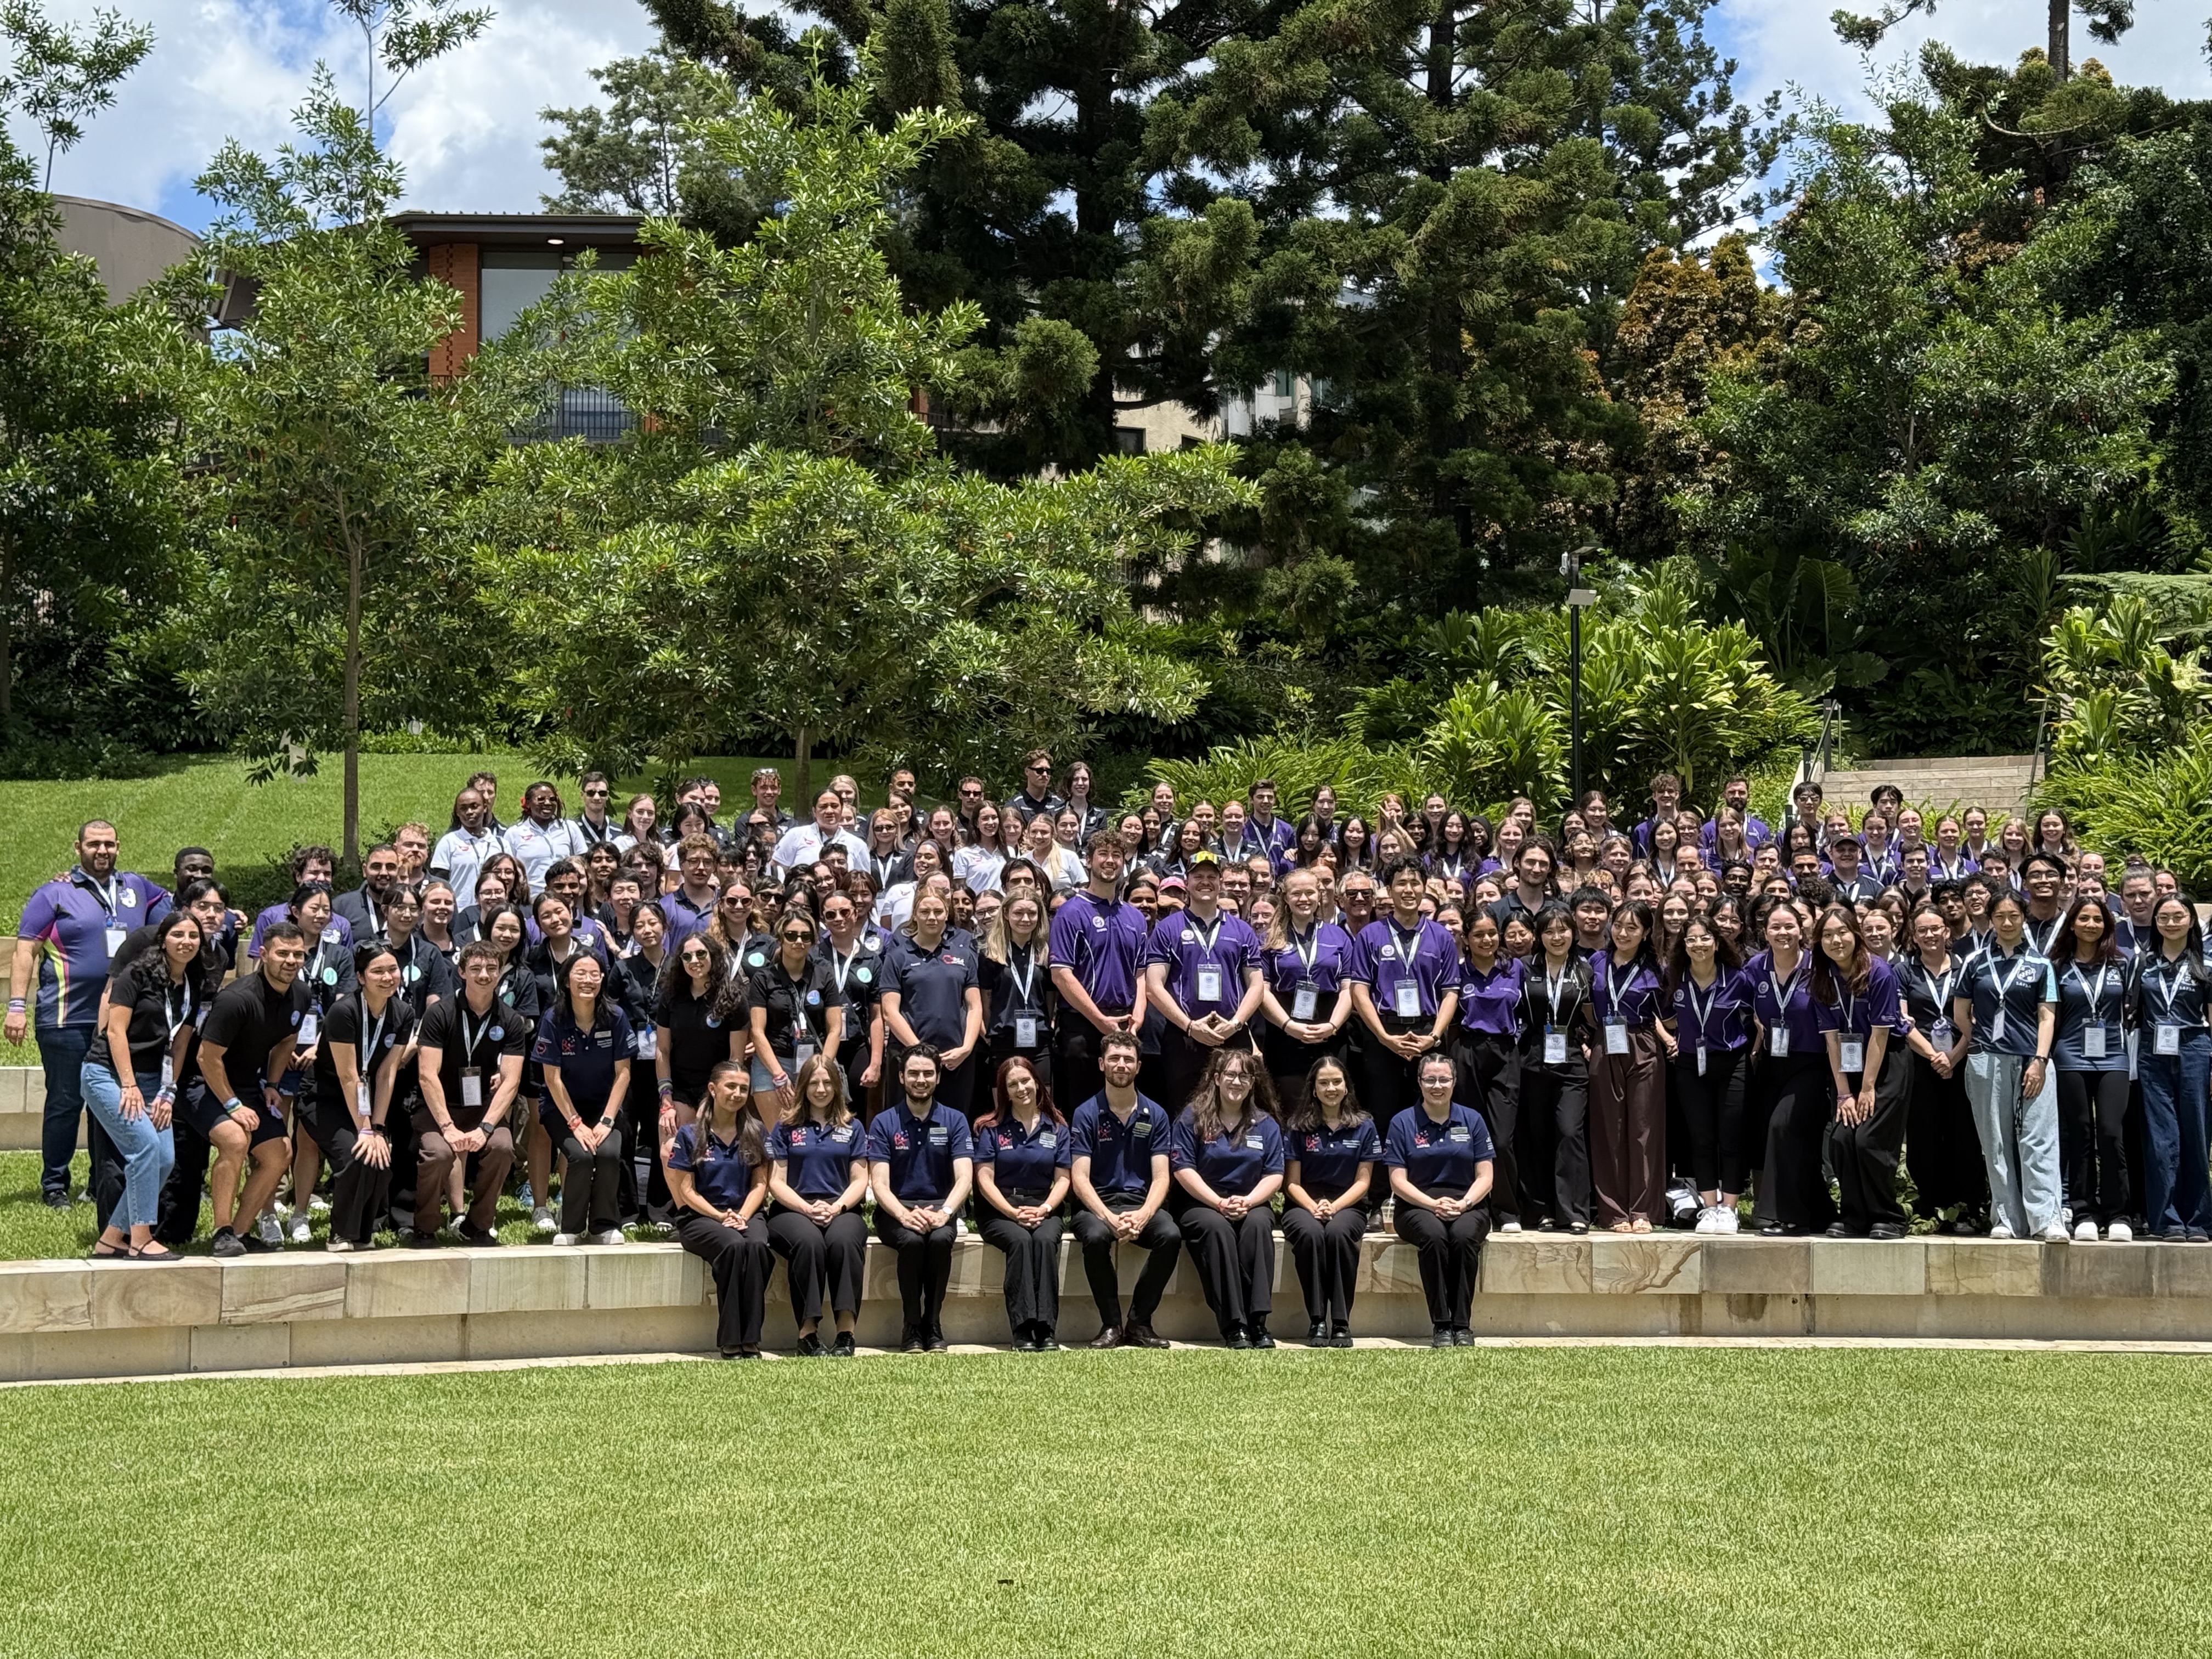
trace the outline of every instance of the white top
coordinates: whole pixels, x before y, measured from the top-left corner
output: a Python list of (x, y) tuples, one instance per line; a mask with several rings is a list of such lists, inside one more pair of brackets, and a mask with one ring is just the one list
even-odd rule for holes
[(545, 873), (551, 863), (563, 858), (581, 857), (586, 848), (571, 822), (561, 818), (544, 827), (526, 817), (504, 832), (507, 849), (521, 862), (533, 898), (543, 890)]
[(780, 873), (786, 873), (803, 864), (811, 864), (817, 859), (826, 839), (846, 847), (850, 867), (864, 867), (869, 853), (866, 842), (842, 828), (826, 836), (816, 823), (810, 820), (787, 831), (778, 842), (772, 854), (772, 862)]
[(488, 830), (481, 836), (472, 836), (463, 828), (449, 830), (434, 846), (428, 866), (432, 875), (442, 874), (454, 890), (458, 907), (465, 908), (474, 904), (476, 887), (484, 860), (496, 854), (512, 851), (501, 832)]

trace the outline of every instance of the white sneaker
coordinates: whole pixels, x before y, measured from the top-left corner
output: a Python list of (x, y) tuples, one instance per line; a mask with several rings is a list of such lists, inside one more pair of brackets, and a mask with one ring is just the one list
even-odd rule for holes
[(1741, 1219), (1737, 1211), (1733, 1206), (1723, 1206), (1717, 1209), (1717, 1224), (1715, 1230), (1718, 1234), (1733, 1235), (1740, 1231)]
[(331, 1207), (329, 1200), (323, 1195), (318, 1194), (311, 1195), (309, 1207), (311, 1213), (319, 1214), (327, 1213)]
[(551, 1243), (556, 1246), (571, 1247), (579, 1245), (584, 1242), (584, 1236), (563, 1232), (556, 1232), (552, 1236)]
[(2106, 1229), (2105, 1237), (2107, 1242), (2133, 1242), (2132, 1226), (2125, 1220), (2114, 1220)]
[(600, 1245), (620, 1245), (628, 1242), (622, 1231), (617, 1229), (607, 1229), (589, 1235), (591, 1243)]
[[(2048, 1243), (2066, 1243), (2072, 1237), (2063, 1224), (2055, 1222), (2042, 1230), (2038, 1236), (2041, 1242)], [(2094, 1224), (2084, 1223), (2090, 1229), (2090, 1238), (2094, 1239)]]
[(286, 1241), (281, 1224), (273, 1213), (264, 1212), (258, 1218), (256, 1224), (256, 1232), (259, 1241), (271, 1248), (281, 1248)]
[(1710, 1235), (1718, 1232), (1717, 1206), (1706, 1206), (1701, 1207), (1692, 1230), (1695, 1233)]
[(302, 1244), (311, 1242), (312, 1235), (310, 1220), (307, 1215), (296, 1214), (289, 1226), (288, 1234), (290, 1243)]
[(2097, 1225), (2093, 1220), (2084, 1218), (2075, 1224), (2072, 1234), (2073, 1239), (2077, 1242), (2098, 1242), (2099, 1235)]
[(353, 1243), (342, 1239), (331, 1239), (325, 1244), (326, 1252), (333, 1254), (346, 1254), (354, 1252), (357, 1248)]
[(532, 1216), (532, 1225), (535, 1231), (543, 1234), (556, 1233), (557, 1224), (553, 1213), (550, 1208), (541, 1206), (534, 1209)]
[(2014, 1235), (2008, 1224), (2001, 1221), (1996, 1221), (1991, 1224), (1988, 1236), (1991, 1240), (2002, 1242), (2014, 1240)]
[(1522, 1224), (1516, 1219), (1502, 1224), (1498, 1231), (1502, 1233), (1515, 1234), (1522, 1232)]

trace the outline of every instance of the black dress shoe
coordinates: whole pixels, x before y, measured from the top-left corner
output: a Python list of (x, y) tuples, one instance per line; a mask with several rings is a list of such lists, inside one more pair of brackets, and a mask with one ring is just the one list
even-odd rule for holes
[(1033, 1353), (1039, 1351), (1036, 1340), (1025, 1334), (1016, 1339), (1012, 1345), (1012, 1352), (1018, 1353)]
[(1243, 1328), (1240, 1325), (1231, 1325), (1223, 1332), (1223, 1340), (1225, 1346), (1233, 1351), (1247, 1351), (1253, 1346)]
[(1040, 1326), (1034, 1344), (1034, 1351), (1040, 1352), (1054, 1352), (1060, 1351), (1061, 1346), (1051, 1328)]
[(1333, 1346), (1344, 1349), (1352, 1348), (1354, 1345), (1347, 1325), (1339, 1325), (1334, 1328), (1330, 1341)]
[(836, 1338), (830, 1351), (832, 1358), (852, 1358), (856, 1357), (856, 1345), (854, 1334), (850, 1333), (840, 1333)]
[(1250, 1346), (1259, 1350), (1272, 1350), (1277, 1347), (1277, 1341), (1267, 1330), (1264, 1322), (1255, 1321), (1249, 1328)]
[(1948, 1231), (1953, 1236), (1961, 1237), (1972, 1237), (1982, 1236), (1987, 1230), (1972, 1218), (1962, 1216), (1950, 1224)]
[(1892, 1222), (1881, 1222), (1874, 1224), (1869, 1234), (1869, 1238), (1879, 1241), (1893, 1241), (1907, 1237), (1907, 1228)]
[(796, 1353), (799, 1358), (821, 1357), (825, 1351), (818, 1333), (810, 1333), (799, 1337), (796, 1347)]
[(1584, 1220), (1576, 1220), (1570, 1223), (1568, 1230), (1571, 1235), (1579, 1236), (1587, 1235), (1589, 1230), (1589, 1223)]
[(1109, 1325), (1105, 1327), (1086, 1345), (1089, 1349), (1102, 1351), (1112, 1349), (1121, 1345), (1121, 1334), (1119, 1327)]
[(932, 1330), (926, 1338), (924, 1342), (925, 1351), (931, 1352), (949, 1352), (949, 1343), (941, 1330)]
[(1788, 1230), (1779, 1221), (1767, 1221), (1759, 1224), (1757, 1230), (1759, 1236), (1765, 1237), (1781, 1237), (1788, 1235)]
[(901, 1341), (901, 1352), (908, 1354), (919, 1354), (927, 1351), (925, 1340), (921, 1333), (914, 1328), (908, 1327), (902, 1331)]
[(1315, 1320), (1310, 1322), (1308, 1342), (1309, 1346), (1318, 1347), (1331, 1346), (1328, 1322), (1323, 1320)]
[(1832, 1239), (1843, 1239), (1853, 1237), (1851, 1231), (1844, 1222), (1839, 1220), (1830, 1224), (1825, 1231), (1825, 1237)]
[(1166, 1349), (1170, 1346), (1166, 1340), (1158, 1335), (1148, 1324), (1133, 1321), (1123, 1327), (1121, 1335), (1121, 1343), (1126, 1346), (1148, 1349)]
[(1432, 1348), (1445, 1348), (1454, 1346), (1452, 1331), (1448, 1325), (1437, 1325), (1433, 1327), (1431, 1345)]

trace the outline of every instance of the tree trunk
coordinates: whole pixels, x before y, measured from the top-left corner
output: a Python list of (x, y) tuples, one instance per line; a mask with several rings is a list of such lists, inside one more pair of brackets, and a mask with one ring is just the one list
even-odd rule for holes
[(813, 793), (811, 782), (811, 744), (808, 727), (802, 722), (796, 728), (794, 736), (796, 764), (795, 770), (795, 787), (798, 799), (794, 807), (794, 817), (811, 813)]
[[(1426, 100), (1435, 106), (1448, 106), (1453, 102), (1456, 41), (1457, 0), (1444, 0), (1431, 26), (1426, 62)], [(1431, 167), (1431, 176), (1441, 179), (1449, 175), (1449, 162), (1440, 157)]]
[(2070, 78), (2070, 0), (2048, 0), (2048, 58), (2057, 79), (2062, 82)]
[(343, 830), (342, 861), (348, 871), (359, 869), (359, 777), (360, 695), (362, 556), (357, 546), (349, 549), (349, 574), (343, 702)]

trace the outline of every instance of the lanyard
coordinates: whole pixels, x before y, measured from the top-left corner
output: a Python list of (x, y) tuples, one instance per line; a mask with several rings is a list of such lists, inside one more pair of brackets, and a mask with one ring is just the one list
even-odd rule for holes
[(1841, 1003), (1842, 1031), (1844, 1036), (1856, 1036), (1855, 1021), (1856, 1009), (1856, 999), (1849, 991), (1839, 987)]
[(1194, 916), (1187, 918), (1202, 949), (1209, 957), (1213, 952), (1226, 919), (1225, 914), (1216, 914), (1211, 935), (1205, 932), (1204, 924)]
[(837, 988), (842, 994), (845, 989), (848, 975), (861, 951), (861, 945), (857, 938), (853, 950), (841, 962), (833, 943), (829, 946), (828, 954)]
[[(1601, 1024), (1611, 1024), (1624, 1018), (1621, 1006), (1622, 990), (1633, 991), (1638, 969), (1634, 960), (1624, 970), (1608, 949), (1603, 957), (1605, 1006), (1601, 1011)], [(1626, 987), (1615, 983), (1616, 976), (1626, 973)]]
[(1386, 924), (1398, 946), (1404, 974), (1417, 980), (1416, 961), (1422, 935), (1419, 922), (1409, 933), (1401, 934), (1393, 921)]
[(2154, 965), (2152, 973), (2156, 974), (2157, 965), (2167, 966), (2171, 970), (2160, 977), (2159, 984), (2169, 1021), (2174, 1016), (2174, 1007), (2184, 965), (2182, 959), (2178, 957), (2167, 963)]
[(1289, 942), (1302, 964), (1304, 978), (1309, 983), (1314, 980), (1318, 951), (1318, 924), (1303, 944), (1295, 933), (1290, 935)]
[(787, 969), (783, 969), (779, 951), (777, 965), (782, 973), (791, 994), (793, 1020), (794, 1041), (801, 1034), (811, 1039), (813, 1035), (813, 1029), (805, 1000), (805, 981), (793, 977)]
[(83, 876), (83, 884), (112, 921), (117, 915), (119, 878), (112, 875), (104, 887), (80, 870), (79, 873)]
[[(173, 1041), (178, 1031), (192, 1018), (195, 1003), (191, 986), (185, 983), (176, 988), (179, 994), (178, 1012), (170, 1012), (167, 1020), (167, 1039)], [(165, 992), (165, 1011), (169, 1006), (167, 995)]]
[(357, 998), (361, 1018), (368, 1028), (368, 1040), (362, 1052), (368, 1057), (365, 1068), (357, 1062), (357, 1073), (366, 1080), (368, 1073), (374, 1073), (375, 1060), (385, 1027), (391, 1017), (394, 999), (388, 999), (383, 1013), (370, 1022), (365, 994)]
[(1786, 982), (1773, 971), (1771, 957), (1769, 974), (1770, 986), (1776, 1002), (1778, 1024), (1785, 1022), (1790, 1001), (1804, 974), (1805, 959), (1802, 955)]
[(475, 1063), (477, 1048), (486, 1032), (498, 1015), (498, 1006), (495, 999), (493, 1007), (489, 1010), (471, 1031), (469, 1025), (469, 1015), (465, 1003), (460, 1012), (460, 1021), (464, 1042), (464, 1065), (471, 1065)]
[(2039, 937), (2037, 931), (2038, 925), (2033, 918), (2027, 919), (2027, 935), (2035, 945), (2038, 953), (2048, 957), (2056, 939), (2056, 935), (2063, 923), (2064, 915), (2063, 909), (2059, 915), (2051, 918)]
[(1924, 987), (1935, 1006), (1936, 1018), (1947, 1018), (1953, 985), (1958, 972), (1958, 963), (1953, 961), (1947, 968), (1939, 987), (1935, 973), (1923, 965), (1921, 974)]
[[(2091, 1023), (2100, 1024), (2104, 1023), (2101, 1006), (2109, 974), (2109, 965), (2100, 965), (2096, 988), (2093, 993), (2089, 988), (2086, 976), (2078, 963), (2073, 968), (2073, 976), (2088, 1000), (2088, 1018)], [(2170, 1012), (2172, 1000), (2170, 996), (2167, 1000)]]
[(595, 826), (587, 817), (580, 817), (574, 822), (577, 831), (584, 839), (587, 846), (596, 846), (611, 839), (614, 833), (612, 825), (603, 823)]
[[(2002, 1015), (2005, 1010), (2005, 1003), (2010, 991), (2020, 980), (2022, 973), (2029, 966), (2030, 957), (2024, 951), (2002, 969), (1992, 969), (1991, 977), (1996, 991), (1998, 1013)], [(2170, 1008), (2172, 997), (2169, 994), (2168, 1003)]]
[(1032, 991), (1036, 972), (1036, 962), (1033, 940), (1030, 945), (1018, 947), (1024, 953), (1026, 975), (1018, 974), (1012, 959), (1006, 963), (1008, 977), (1012, 983), (1018, 1000), (1018, 1006), (1025, 1008), (1033, 1006)]
[(1722, 976), (1717, 969), (1712, 985), (1702, 1006), (1698, 1003), (1694, 979), (1685, 979), (1684, 988), (1690, 1005), (1699, 1043), (1704, 1043), (1708, 1023), (1723, 983)]
[(1547, 1023), (1555, 1024), (1559, 1021), (1561, 993), (1572, 975), (1573, 967), (1571, 960), (1556, 975), (1553, 975), (1547, 965), (1544, 974), (1547, 999)]

